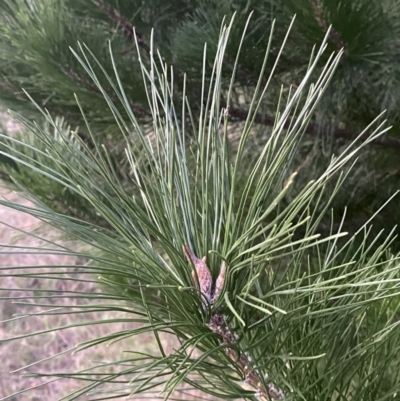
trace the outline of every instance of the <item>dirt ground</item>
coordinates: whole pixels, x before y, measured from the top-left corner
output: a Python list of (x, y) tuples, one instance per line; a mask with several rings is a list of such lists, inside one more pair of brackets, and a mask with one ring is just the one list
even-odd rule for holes
[[(111, 347), (100, 346), (73, 355), (72, 350), (74, 346), (87, 340), (113, 332), (130, 328), (127, 323), (115, 323), (111, 325), (93, 325), (63, 330), (10, 342), (0, 342), (0, 353), (2, 361), (0, 369), (0, 398), (30, 387), (34, 387), (46, 381), (24, 376), (24, 371), (14, 373), (10, 372), (55, 354), (67, 352), (58, 358), (46, 360), (30, 369), (34, 371), (47, 372), (78, 371), (90, 367), (94, 360), (112, 361), (115, 355), (131, 348), (130, 342), (118, 343)], [(12, 271), (12, 267), (75, 264), (73, 258), (65, 256), (45, 255), (27, 255), (11, 253), (0, 255), (0, 266), (3, 270), (0, 279), (0, 320), (2, 321), (29, 313), (38, 312), (44, 308), (23, 304), (17, 302), (31, 302), (23, 299), (11, 301), (3, 298), (29, 297), (34, 293), (28, 289), (70, 291), (77, 291), (88, 293), (99, 291), (96, 284), (77, 281), (51, 280), (39, 280), (35, 278), (17, 277), (18, 273), (29, 272), (27, 268)], [(106, 313), (95, 312), (74, 316), (67, 314), (48, 316), (32, 316), (28, 318), (16, 319), (0, 324), (0, 340), (37, 331), (57, 326), (71, 325), (90, 320), (94, 321), (111, 317)], [(60, 380), (11, 398), (12, 401), (26, 400), (27, 401), (56, 400), (66, 395), (73, 389), (77, 389), (80, 383), (70, 380)], [(0, 222), (29, 231), (38, 226), (39, 222), (31, 216), (11, 209), (0, 206)], [(0, 244), (14, 244), (24, 247), (39, 247), (44, 244), (38, 239), (24, 235), (2, 224), (0, 231)], [(16, 202), (27, 204), (29, 203), (14, 193), (1, 188), (0, 196)], [(54, 307), (70, 306), (79, 301), (62, 299)], [(14, 250), (1, 246), (0, 252), (9, 252)], [(23, 287), (29, 291), (22, 291)], [(39, 266), (35, 271), (39, 271)]]

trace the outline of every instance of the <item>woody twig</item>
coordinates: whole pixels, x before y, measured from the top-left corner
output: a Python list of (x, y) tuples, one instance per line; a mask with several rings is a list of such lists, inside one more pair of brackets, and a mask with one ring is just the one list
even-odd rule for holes
[[(272, 383), (265, 385), (256, 369), (252, 366), (249, 358), (237, 345), (237, 337), (230, 329), (226, 316), (215, 311), (211, 316), (208, 326), (212, 331), (220, 336), (222, 343), (228, 345), (225, 349), (226, 354), (239, 369), (245, 378), (245, 382), (254, 388), (256, 397), (260, 399), (275, 400), (283, 399), (284, 395), (282, 391), (276, 389)], [(191, 273), (196, 286), (205, 298), (206, 298), (212, 306), (217, 300), (222, 291), (224, 283), (226, 270), (226, 266), (225, 262), (222, 263), (219, 275), (214, 286), (213, 285), (212, 276), (205, 257), (201, 259), (197, 258), (193, 251), (188, 246), (184, 246), (183, 251), (189, 263), (193, 265), (196, 270)]]

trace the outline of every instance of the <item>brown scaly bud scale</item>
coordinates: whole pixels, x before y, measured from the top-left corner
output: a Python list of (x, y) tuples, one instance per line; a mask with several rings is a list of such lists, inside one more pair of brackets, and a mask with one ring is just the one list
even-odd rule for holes
[(226, 265), (224, 261), (223, 261), (221, 266), (219, 274), (216, 281), (214, 292), (212, 298), (212, 303), (215, 303), (217, 300), (223, 288), (224, 283), (225, 279)]
[[(224, 283), (226, 270), (226, 266), (225, 262), (222, 263), (219, 275), (216, 281), (215, 288), (213, 289), (211, 272), (206, 263), (206, 256), (201, 259), (197, 258), (193, 251), (187, 246), (183, 246), (183, 251), (187, 259), (196, 269), (196, 273), (192, 272), (192, 276), (196, 285), (200, 291), (207, 299), (211, 305), (216, 302), (222, 290)], [(245, 382), (257, 390), (255, 394), (258, 399), (278, 400), (284, 398), (284, 394), (271, 383), (265, 388), (256, 369), (252, 367), (250, 357), (244, 353), (230, 347), (226, 347), (225, 352), (230, 359), (239, 367), (245, 378)], [(226, 320), (226, 316), (218, 313), (213, 313), (208, 326), (212, 331), (222, 337), (223, 344), (235, 344), (237, 337), (231, 330)]]
[(192, 272), (192, 276), (196, 286), (200, 286), (199, 291), (203, 294), (210, 304), (213, 304), (217, 299), (222, 289), (225, 275), (225, 267), (222, 269), (221, 267), (221, 273), (223, 269), (223, 274), (220, 273), (216, 283), (216, 288), (214, 292), (213, 287), (213, 282), (211, 273), (206, 263), (206, 256), (201, 259), (197, 258), (193, 251), (188, 246), (184, 246), (183, 249), (185, 255), (189, 263), (193, 264), (195, 268), (196, 272)]

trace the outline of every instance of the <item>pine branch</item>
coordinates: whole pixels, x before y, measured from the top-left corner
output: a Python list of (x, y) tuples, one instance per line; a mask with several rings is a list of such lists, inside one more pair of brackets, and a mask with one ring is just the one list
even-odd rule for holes
[(139, 46), (148, 52), (150, 51), (149, 46), (144, 42), (143, 37), (135, 28), (128, 19), (121, 14), (118, 10), (106, 4), (105, 4), (103, 0), (91, 0), (93, 4), (94, 4), (112, 21), (116, 23), (120, 28), (125, 36), (130, 40), (134, 42), (135, 35)]
[[(23, 341), (32, 336), (80, 326), (127, 324), (126, 328), (97, 335), (78, 345), (75, 352), (127, 339), (132, 352), (128, 358), (115, 353), (110, 361), (111, 373), (104, 372), (104, 362), (90, 367), (92, 373), (43, 369), (38, 373), (31, 371), (34, 362), (23, 368), (33, 378), (80, 379), (83, 386), (68, 394), (69, 400), (86, 396), (99, 399), (150, 396), (162, 386), (166, 397), (189, 386), (221, 399), (245, 397), (271, 400), (283, 398), (282, 388), (290, 399), (318, 400), (347, 399), (368, 401), (387, 398), (399, 393), (400, 361), (396, 352), (400, 347), (398, 329), (399, 260), (389, 248), (394, 240), (393, 231), (385, 238), (371, 235), (368, 229), (347, 239), (344, 245), (337, 241), (346, 234), (341, 230), (322, 237), (314, 229), (326, 214), (343, 181), (347, 169), (362, 146), (352, 146), (337, 155), (315, 180), (292, 192), (290, 203), (285, 200), (293, 180), (288, 180), (283, 190), (277, 184), (304, 134), (303, 125), (295, 126), (284, 135), (280, 144), (264, 141), (258, 159), (242, 157), (254, 148), (246, 132), (242, 132), (237, 157), (233, 157), (221, 135), (228, 137), (227, 124), (221, 125), (219, 103), (225, 91), (222, 65), (233, 22), (221, 30), (212, 77), (203, 76), (202, 86), (209, 100), (202, 109), (201, 122), (195, 125), (181, 124), (192, 109), (183, 97), (178, 106), (174, 104), (174, 85), (167, 70), (150, 53), (149, 60), (138, 58), (153, 120), (154, 143), (148, 145), (148, 124), (136, 124), (133, 136), (127, 132), (131, 124), (125, 113), (113, 113), (120, 134), (126, 141), (126, 161), (135, 197), (117, 177), (107, 148), (93, 135), (94, 151), (39, 107), (54, 135), (23, 117), (13, 114), (33, 136), (31, 143), (1, 136), (2, 153), (21, 167), (19, 187), (22, 191), (34, 171), (38, 184), (46, 190), (51, 183), (63, 187), (62, 196), (70, 195), (113, 229), (105, 229), (67, 213), (56, 212), (33, 194), (35, 208), (0, 199), (0, 204), (26, 212), (57, 227), (71, 239), (70, 243), (57, 245), (56, 241), (44, 238), (40, 244), (26, 249), (13, 244), (1, 253), (43, 254), (85, 257), (89, 263), (81, 268), (50, 265), (25, 272), (0, 267), (0, 277), (21, 277), (59, 284), (59, 280), (81, 283), (99, 280), (103, 284), (98, 291), (48, 289), (41, 285), (33, 291), (27, 285), (24, 304), (34, 307), (34, 313), (19, 314), (21, 319), (48, 315), (75, 316), (75, 322), (45, 325), (45, 330), (8, 336), (0, 342)], [(296, 116), (309, 116), (316, 107), (339, 62), (340, 55), (331, 58), (318, 76), (314, 75), (325, 45), (325, 40), (310, 62), (307, 74), (282, 111), (282, 127)], [(130, 338), (151, 331), (159, 349), (138, 353)], [(234, 118), (246, 118), (246, 130), (251, 130), (254, 122), (272, 125), (274, 121), (239, 109), (230, 111)], [(211, 249), (214, 257), (208, 263), (185, 245), (183, 252), (192, 269), (192, 277), (179, 248), (184, 244), (195, 245), (197, 253)], [(102, 68), (108, 81), (102, 88), (105, 102), (111, 110), (117, 109), (106, 88), (115, 89), (111, 78)], [(163, 346), (158, 333), (173, 334), (181, 346), (177, 349)], [(265, 103), (264, 93), (256, 89), (251, 101), (257, 111)], [(94, 70), (84, 47), (78, 61), (87, 72)], [(127, 111), (131, 106), (124, 91), (117, 87), (113, 92)], [(198, 133), (196, 145), (189, 148), (185, 141), (192, 131)], [(238, 375), (254, 390), (244, 393), (238, 386)], [(80, 320), (81, 312), (99, 312), (99, 318)], [(222, 262), (218, 279), (214, 282), (209, 267), (215, 272), (217, 260)], [(54, 302), (65, 298), (69, 301), (54, 311)], [(112, 64), (116, 80), (121, 81), (117, 66)], [(82, 249), (73, 250), (77, 241), (83, 244)], [(95, 83), (100, 82), (96, 74), (90, 73)], [(264, 377), (266, 369), (273, 379)], [(94, 66), (101, 63), (93, 56)], [(296, 236), (304, 226), (304, 235)], [(20, 390), (7, 398), (19, 396)], [(370, 237), (374, 247), (367, 246)]]
[(94, 91), (98, 92), (98, 90), (96, 86), (93, 81), (88, 81), (90, 80), (85, 79), (80, 75), (72, 68), (71, 67), (67, 68), (65, 67), (60, 63), (58, 63), (58, 67), (64, 75), (72, 81), (77, 83), (82, 87), (89, 91)]
[[(400, 140), (390, 136), (380, 136), (369, 143), (376, 146), (380, 146), (384, 148), (389, 148), (400, 152)], [(359, 136), (353, 130), (345, 129), (336, 127), (333, 131), (333, 136), (336, 138), (342, 138), (348, 141), (354, 140)], [(229, 107), (229, 115), (235, 119), (241, 121), (245, 121), (248, 117), (248, 111), (241, 109)], [(271, 116), (258, 114), (255, 118), (255, 122), (267, 126), (273, 126), (275, 122), (275, 118)], [(319, 130), (318, 125), (314, 123), (309, 123), (305, 131), (308, 134), (316, 135)], [(358, 142), (363, 142), (368, 137), (368, 133), (358, 138)], [(287, 128), (294, 123), (288, 120), (287, 120), (283, 127)], [(226, 108), (226, 104), (222, 103), (222, 107)]]
[[(71, 68), (68, 69), (59, 63), (58, 66), (64, 75), (72, 81), (77, 83), (84, 88), (90, 92), (94, 92), (99, 93), (98, 87), (92, 82), (85, 79), (74, 70)], [(129, 102), (131, 109), (134, 113), (142, 118), (147, 117), (151, 117), (151, 113), (144, 107), (138, 104), (131, 101)], [(117, 99), (113, 95), (112, 98), (115, 102)]]
[(325, 17), (319, 0), (311, 0), (311, 5), (313, 10), (314, 16), (319, 26), (326, 32), (330, 29), (329, 37), (336, 45), (338, 50), (345, 49), (345, 45), (339, 34), (335, 28), (329, 24)]
[(222, 338), (222, 343), (228, 345), (232, 346), (225, 348), (225, 353), (236, 365), (240, 370), (245, 378), (245, 382), (256, 389), (255, 397), (259, 399), (277, 400), (285, 398), (282, 390), (277, 390), (271, 382), (266, 387), (263, 383), (258, 372), (251, 364), (249, 357), (242, 351), (237, 348), (237, 337), (231, 330), (227, 322), (225, 316), (215, 312), (211, 317), (210, 321), (208, 325), (211, 330)]

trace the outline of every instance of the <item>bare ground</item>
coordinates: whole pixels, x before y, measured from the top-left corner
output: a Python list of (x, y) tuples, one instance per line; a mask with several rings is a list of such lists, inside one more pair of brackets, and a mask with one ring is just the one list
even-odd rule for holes
[[(0, 397), (4, 397), (22, 389), (36, 386), (46, 380), (23, 376), (24, 371), (13, 373), (11, 371), (61, 352), (67, 351), (63, 356), (47, 360), (31, 368), (32, 371), (49, 372), (78, 371), (90, 367), (94, 360), (112, 361), (116, 355), (130, 349), (135, 345), (133, 340), (117, 343), (109, 347), (104, 345), (74, 354), (70, 350), (79, 343), (113, 332), (130, 328), (128, 323), (115, 323), (111, 325), (92, 325), (73, 328), (0, 344), (0, 351), (2, 362), (0, 369)], [(38, 312), (44, 308), (20, 304), (16, 301), (7, 300), (3, 298), (16, 297), (27, 297), (34, 295), (32, 291), (22, 291), (23, 288), (41, 290), (45, 293), (52, 290), (65, 291), (83, 291), (87, 293), (99, 291), (95, 283), (83, 283), (79, 281), (51, 280), (40, 280), (33, 278), (18, 277), (17, 273), (28, 273), (28, 268), (13, 271), (11, 267), (38, 266), (35, 271), (39, 271), (41, 265), (54, 265), (75, 264), (73, 258), (65, 256), (45, 255), (35, 255), (12, 253), (0, 255), (0, 267), (9, 269), (4, 271), (8, 276), (0, 277), (0, 294), (3, 299), (0, 300), (0, 320), (13, 319), (16, 315)], [(67, 314), (47, 316), (39, 315), (27, 318), (11, 320), (0, 325), (0, 338), (4, 339), (47, 329), (58, 326), (75, 325), (87, 321), (97, 321), (110, 318), (109, 313), (84, 313), (78, 316)], [(25, 400), (29, 401), (54, 400), (66, 395), (73, 389), (77, 389), (81, 385), (75, 380), (59, 380), (50, 384), (16, 396), (12, 400)], [(4, 207), (0, 207), (0, 222), (29, 231), (40, 223), (32, 216)], [(34, 247), (44, 245), (40, 240), (26, 235), (22, 236), (16, 231), (3, 225), (0, 231), (0, 244), (8, 244), (12, 243), (19, 246)], [(0, 194), (13, 201), (28, 204), (27, 201), (3, 189)], [(78, 303), (78, 300), (62, 299), (57, 301), (57, 306), (70, 306)], [(141, 344), (142, 349), (152, 345), (152, 339), (148, 335)], [(9, 252), (13, 249), (1, 247), (1, 252)], [(114, 371), (110, 366), (109, 371)]]

